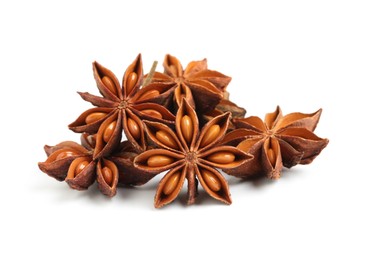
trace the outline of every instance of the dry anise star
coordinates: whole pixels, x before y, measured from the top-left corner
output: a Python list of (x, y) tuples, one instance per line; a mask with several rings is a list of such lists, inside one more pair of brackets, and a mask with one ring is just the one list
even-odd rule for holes
[[(163, 63), (164, 69), (164, 73), (155, 72), (152, 79), (152, 84), (148, 85), (154, 91), (156, 87), (157, 94), (168, 96), (168, 92), (174, 91), (174, 102), (176, 107), (179, 107), (183, 97), (188, 101), (191, 106), (195, 107), (199, 111), (208, 111), (213, 109), (219, 103), (223, 96), (223, 93), (231, 80), (231, 77), (226, 76), (216, 71), (210, 70), (207, 69), (207, 60), (195, 61), (189, 63), (185, 71), (177, 58), (168, 54), (167, 54)], [(168, 103), (164, 105), (170, 106)]]
[(81, 137), (81, 141), (82, 145), (71, 141), (62, 142), (54, 146), (45, 146), (45, 151), (48, 156), (47, 160), (38, 164), (41, 170), (50, 176), (60, 181), (66, 181), (71, 188), (78, 190), (85, 190), (97, 180), (100, 191), (104, 194), (110, 197), (114, 196), (116, 193), (116, 188), (118, 183), (119, 173), (117, 165), (109, 158), (101, 158), (94, 160), (92, 155), (95, 142), (94, 137), (83, 134)]
[(328, 139), (324, 139), (320, 138), (313, 133), (318, 123), (322, 111), (321, 109), (316, 112), (311, 114), (293, 113), (283, 116), (280, 108), (278, 106), (275, 112), (267, 114), (264, 122), (258, 117), (252, 116), (247, 118), (234, 120), (237, 129), (230, 133), (224, 138), (223, 142), (228, 144), (238, 142), (238, 148), (255, 156), (250, 162), (237, 169), (225, 171), (228, 173), (235, 176), (244, 178), (259, 175), (266, 175), (268, 178), (275, 179), (279, 178), (283, 166), (290, 168), (298, 164), (308, 164), (312, 162), (328, 144)]
[(90, 134), (97, 134), (96, 147), (93, 156), (95, 158), (106, 156), (119, 145), (123, 128), (128, 140), (133, 144), (137, 151), (142, 151), (146, 149), (145, 136), (144, 137), (142, 119), (172, 123), (174, 120), (174, 115), (161, 105), (153, 103), (144, 102), (153, 93), (148, 93), (144, 87), (140, 89), (143, 75), (141, 55), (138, 55), (134, 62), (128, 67), (124, 75), (121, 88), (117, 78), (112, 72), (96, 62), (93, 63), (93, 71), (97, 86), (103, 97), (96, 96), (88, 93), (79, 93), (83, 99), (98, 107), (87, 110), (81, 114), (74, 122), (69, 125), (70, 129), (78, 133), (86, 132)]
[(159, 173), (166, 170), (170, 170), (163, 178), (160, 182), (155, 197), (155, 207), (159, 208), (173, 201), (178, 195), (186, 178), (188, 183), (188, 193), (187, 204), (194, 204), (197, 193), (197, 179), (203, 188), (210, 196), (227, 204), (231, 204), (231, 200), (227, 182), (224, 177), (214, 168), (227, 169), (240, 166), (252, 157), (236, 148), (231, 146), (216, 146), (223, 137), (228, 127), (229, 121), (230, 113), (224, 114), (213, 119), (205, 125), (199, 134), (199, 125), (197, 116), (195, 111), (184, 98), (176, 116), (176, 133), (164, 124), (160, 123), (144, 121), (148, 136), (160, 149), (154, 149), (146, 151), (136, 157), (133, 164), (138, 168), (149, 173)]

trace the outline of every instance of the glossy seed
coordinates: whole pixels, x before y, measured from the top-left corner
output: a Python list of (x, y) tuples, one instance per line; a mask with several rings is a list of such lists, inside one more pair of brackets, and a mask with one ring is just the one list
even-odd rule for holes
[(129, 118), (128, 117), (127, 123), (129, 131), (135, 140), (139, 140), (139, 139), (141, 136), (141, 134), (139, 126), (133, 119)]
[(104, 76), (102, 79), (103, 84), (114, 94), (117, 95), (117, 91), (114, 83), (112, 79), (107, 76)]
[(177, 173), (172, 174), (166, 182), (164, 188), (163, 187), (163, 192), (165, 195), (169, 195), (174, 191), (178, 184), (180, 179), (180, 174), (179, 172)]
[(161, 142), (167, 146), (172, 148), (174, 149), (178, 149), (178, 146), (176, 142), (172, 136), (168, 133), (162, 130), (160, 130), (156, 132), (156, 138)]
[(61, 152), (57, 155), (57, 156), (55, 160), (60, 160), (65, 158), (68, 157), (78, 155), (75, 152), (66, 150)]
[(86, 124), (90, 124), (97, 121), (102, 118), (106, 116), (108, 114), (101, 112), (96, 112), (89, 114), (85, 119)]
[(145, 100), (153, 98), (161, 94), (160, 93), (158, 90), (148, 90), (150, 91), (145, 91), (139, 98), (140, 102), (141, 100)]
[(274, 166), (276, 162), (276, 155), (273, 150), (274, 149), (269, 148), (267, 151), (267, 156), (272, 166)]
[(113, 173), (111, 169), (110, 168), (105, 166), (105, 167), (102, 168), (101, 172), (104, 179), (106, 183), (110, 186), (112, 185), (113, 181)]
[(136, 84), (138, 79), (137, 74), (134, 72), (130, 72), (127, 77), (126, 84), (126, 91), (127, 91), (126, 95), (129, 95), (132, 90)]
[(74, 173), (75, 177), (82, 172), (85, 167), (89, 164), (89, 162), (85, 160), (85, 161), (80, 162), (76, 167), (74, 171)]
[(227, 164), (232, 162), (235, 160), (235, 156), (233, 153), (229, 152), (216, 152), (207, 157), (208, 160), (215, 163), (222, 164)]
[(188, 115), (184, 115), (181, 120), (181, 130), (184, 138), (187, 143), (190, 143), (193, 135), (193, 124), (192, 120)]
[(150, 157), (149, 157), (147, 161), (147, 165), (151, 167), (158, 167), (165, 166), (171, 164), (174, 160), (174, 159), (168, 156), (162, 155), (154, 155)]
[(215, 124), (210, 127), (205, 134), (201, 142), (200, 147), (203, 147), (209, 144), (217, 138), (220, 132), (220, 126), (217, 124)]
[(202, 176), (204, 181), (211, 190), (215, 192), (219, 191), (221, 188), (221, 183), (218, 177), (212, 172), (205, 169), (202, 169), (201, 172), (201, 176)]
[(115, 121), (112, 122), (108, 125), (104, 131), (103, 135), (103, 139), (105, 143), (109, 143), (108, 142), (113, 134), (117, 122)]
[(151, 109), (145, 109), (147, 110), (142, 110), (141, 112), (152, 117), (162, 119), (162, 114), (159, 112), (155, 110)]

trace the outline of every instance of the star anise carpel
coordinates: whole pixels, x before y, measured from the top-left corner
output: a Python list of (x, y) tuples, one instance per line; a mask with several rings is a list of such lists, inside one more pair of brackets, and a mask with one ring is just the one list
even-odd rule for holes
[(312, 162), (328, 144), (328, 139), (323, 139), (317, 136), (313, 133), (319, 121), (322, 111), (321, 109), (312, 114), (294, 113), (283, 116), (280, 108), (277, 107), (276, 111), (272, 113), (266, 114), (264, 121), (257, 117), (253, 116), (242, 119), (235, 119), (234, 123), (237, 129), (229, 133), (223, 140), (225, 143), (232, 144), (238, 143), (237, 147), (242, 150), (251, 154), (254, 156), (253, 160), (241, 167), (243, 169), (232, 169), (226, 172), (239, 177), (249, 177), (257, 175), (266, 175), (268, 178), (275, 179), (279, 178), (283, 167), (291, 168), (297, 164), (308, 164)]
[(149, 173), (159, 173), (168, 170), (170, 170), (161, 180), (155, 196), (155, 207), (161, 207), (173, 201), (178, 195), (186, 178), (188, 183), (188, 188), (187, 203), (190, 204), (194, 203), (196, 198), (198, 181), (204, 189), (210, 196), (227, 204), (231, 204), (231, 200), (227, 182), (216, 168), (225, 169), (237, 167), (243, 164), (253, 157), (232, 146), (217, 146), (228, 128), (230, 113), (226, 113), (215, 118), (208, 122), (200, 131), (199, 124), (196, 112), (184, 98), (181, 104), (176, 116), (175, 132), (163, 123), (144, 121), (148, 136), (152, 142), (156, 144), (158, 148), (146, 151), (136, 157), (134, 163), (136, 167)]
[(96, 106), (82, 113), (74, 122), (69, 125), (70, 129), (76, 132), (86, 132), (92, 134), (97, 133), (96, 142), (96, 147), (94, 153), (94, 158), (102, 157), (108, 154), (118, 146), (121, 139), (122, 129), (137, 152), (146, 150), (146, 145), (142, 122), (143, 119), (164, 122), (169, 124), (173, 123), (174, 115), (164, 107), (158, 104), (154, 103), (145, 102), (150, 93), (148, 93), (146, 88), (141, 88), (143, 73), (141, 55), (138, 55), (134, 62), (128, 67), (124, 75), (121, 86), (115, 75), (109, 70), (96, 62), (93, 63), (93, 69), (94, 75), (97, 85), (102, 97), (93, 95), (88, 93), (79, 93), (83, 99)]

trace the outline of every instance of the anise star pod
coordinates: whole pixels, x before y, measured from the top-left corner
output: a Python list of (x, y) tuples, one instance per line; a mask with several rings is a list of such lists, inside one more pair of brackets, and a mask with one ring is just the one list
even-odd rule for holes
[(173, 96), (174, 105), (178, 108), (180, 105), (183, 97), (194, 107), (199, 111), (205, 111), (212, 110), (219, 102), (223, 97), (223, 93), (231, 80), (231, 77), (226, 76), (219, 72), (207, 69), (207, 60), (195, 61), (190, 62), (184, 70), (179, 60), (175, 57), (167, 54), (163, 63), (164, 69), (164, 73), (155, 72), (153, 76), (152, 83), (147, 87), (154, 88), (161, 86), (162, 90), (156, 89), (160, 96), (164, 95), (168, 97), (168, 91), (174, 91)]
[(322, 110), (321, 109), (316, 112), (311, 114), (293, 113), (283, 116), (280, 108), (278, 106), (276, 111), (272, 113), (266, 114), (264, 122), (258, 117), (252, 116), (247, 118), (234, 120), (237, 129), (227, 134), (223, 141), (225, 143), (234, 145), (238, 143), (237, 148), (249, 153), (254, 156), (253, 160), (239, 168), (225, 171), (229, 174), (239, 177), (245, 178), (257, 175), (266, 175), (268, 178), (275, 179), (279, 178), (283, 167), (291, 168), (297, 164), (308, 164), (312, 162), (328, 144), (328, 139), (323, 139), (317, 136), (313, 133), (319, 121)]
[(187, 204), (193, 204), (196, 198), (198, 181), (207, 193), (212, 197), (227, 204), (231, 204), (231, 200), (227, 182), (216, 168), (225, 169), (233, 168), (241, 165), (253, 157), (232, 146), (219, 146), (217, 145), (224, 136), (228, 127), (229, 121), (230, 113), (226, 113), (211, 120), (199, 132), (199, 125), (197, 116), (195, 110), (190, 106), (188, 102), (184, 99), (177, 113), (175, 122), (176, 132), (163, 123), (144, 121), (148, 136), (159, 148), (146, 151), (136, 157), (134, 163), (136, 167), (150, 174), (156, 174), (167, 170), (171, 170), (161, 179), (155, 197), (155, 207), (159, 208), (173, 201), (178, 195), (186, 179), (188, 184)]
[(93, 159), (93, 149), (95, 142), (94, 137), (86, 134), (81, 135), (81, 141), (82, 145), (71, 141), (62, 142), (54, 146), (45, 146), (45, 151), (48, 156), (47, 160), (38, 164), (41, 170), (50, 176), (60, 181), (66, 181), (71, 188), (78, 190), (85, 190), (97, 180), (99, 190), (104, 194), (110, 197), (115, 195), (120, 173), (118, 168), (125, 168), (119, 164), (119, 155), (115, 155), (111, 157)]
[(96, 147), (93, 155), (94, 159), (108, 155), (118, 146), (121, 140), (122, 129), (129, 140), (137, 151), (145, 151), (146, 145), (143, 129), (142, 119), (164, 122), (168, 124), (173, 123), (174, 119), (174, 115), (164, 107), (158, 104), (146, 102), (147, 98), (152, 94), (145, 88), (141, 88), (143, 73), (141, 55), (138, 55), (134, 62), (129, 66), (125, 72), (122, 83), (122, 87), (114, 74), (109, 70), (96, 62), (93, 63), (93, 72), (97, 85), (102, 97), (97, 96), (87, 93), (79, 93), (83, 99), (95, 105), (97, 107), (88, 110), (81, 114), (74, 122), (69, 125), (70, 129), (78, 133), (86, 132), (92, 134), (97, 133), (96, 142)]

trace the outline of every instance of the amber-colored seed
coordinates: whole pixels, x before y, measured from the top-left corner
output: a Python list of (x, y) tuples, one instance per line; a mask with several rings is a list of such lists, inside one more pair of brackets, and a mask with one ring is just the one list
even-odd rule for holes
[(112, 185), (113, 181), (113, 176), (114, 178), (112, 170), (108, 167), (104, 166), (106, 167), (103, 167), (101, 171), (102, 173), (102, 175), (106, 183), (110, 186)]
[(276, 162), (276, 155), (273, 150), (274, 149), (269, 148), (267, 151), (267, 156), (272, 166), (274, 166)]
[(103, 139), (105, 143), (109, 143), (108, 142), (110, 139), (113, 133), (116, 126), (117, 121), (114, 121), (112, 122), (108, 125), (104, 131), (103, 135)]
[(67, 151), (60, 152), (57, 156), (55, 160), (60, 160), (65, 158), (68, 157), (78, 155), (75, 152), (66, 150)]
[(233, 153), (229, 152), (216, 152), (207, 157), (208, 160), (215, 163), (223, 164), (227, 164), (232, 162), (235, 160), (235, 156)]
[(205, 169), (202, 169), (201, 173), (201, 177), (202, 175), (204, 181), (211, 190), (215, 192), (219, 191), (221, 188), (221, 182), (220, 182), (218, 177), (213, 173), (212, 172)]
[(141, 134), (139, 126), (133, 119), (129, 118), (128, 117), (127, 123), (129, 131), (133, 137), (134, 139), (139, 140), (139, 139), (141, 136)]
[(165, 184), (164, 189), (163, 187), (163, 192), (165, 195), (169, 195), (174, 191), (178, 184), (180, 179), (180, 172), (172, 174), (169, 178)]
[(159, 118), (162, 119), (162, 114), (159, 112), (155, 110), (151, 109), (148, 109), (140, 111), (145, 114), (155, 118)]
[(101, 112), (96, 112), (89, 114), (85, 119), (86, 124), (90, 124), (97, 121), (102, 118), (106, 116), (108, 114)]
[(167, 146), (172, 148), (174, 149), (178, 149), (178, 146), (176, 142), (172, 136), (166, 132), (162, 130), (160, 130), (156, 132), (156, 138), (161, 142)]
[(117, 91), (114, 83), (112, 79), (107, 76), (104, 76), (102, 79), (103, 84), (114, 94), (117, 95)]
[(193, 135), (193, 124), (192, 120), (188, 115), (184, 115), (181, 120), (181, 127), (182, 133), (184, 138), (187, 143), (190, 143)]
[(174, 159), (168, 156), (162, 155), (154, 155), (150, 157), (149, 157), (147, 161), (147, 165), (151, 167), (158, 167), (165, 166), (172, 163), (174, 160)]
[(126, 95), (129, 95), (132, 90), (136, 84), (138, 79), (137, 74), (134, 72), (130, 72), (127, 78), (126, 83), (126, 88), (127, 92)]
[(217, 124), (213, 125), (212, 125), (205, 134), (201, 142), (200, 147), (203, 147), (209, 144), (216, 139), (220, 132), (220, 126)]
[(149, 91), (145, 91), (139, 98), (139, 100), (145, 100), (153, 98), (159, 95), (161, 93), (157, 90), (151, 90)]
[(74, 173), (75, 177), (82, 172), (85, 167), (89, 164), (89, 162), (85, 160), (85, 161), (80, 162), (76, 167), (74, 171)]

